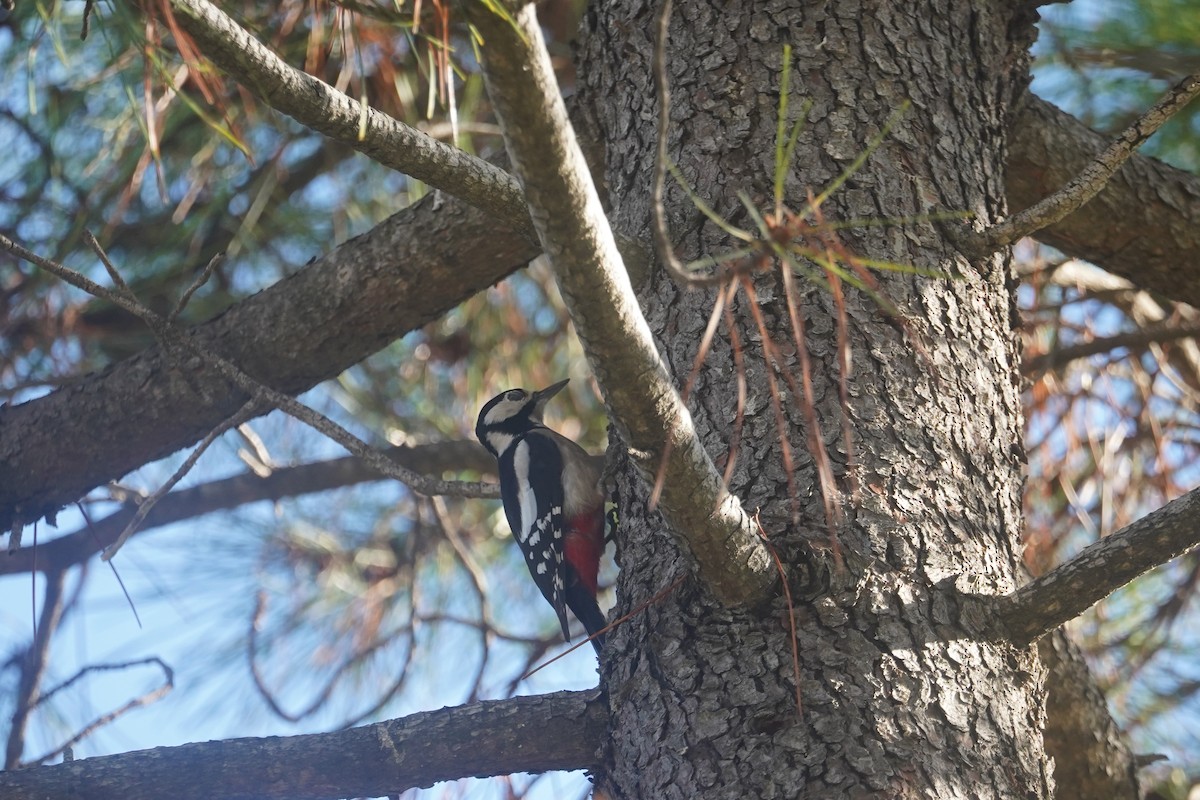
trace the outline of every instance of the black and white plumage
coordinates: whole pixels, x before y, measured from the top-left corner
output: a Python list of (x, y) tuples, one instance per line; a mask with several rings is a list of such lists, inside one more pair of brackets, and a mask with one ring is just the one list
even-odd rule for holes
[[(564, 380), (538, 392), (515, 388), (497, 395), (481, 409), (475, 431), (480, 441), (497, 459), (505, 514), (535, 582), (558, 616), (565, 639), (570, 639), (567, 610), (571, 610), (592, 635), (604, 628), (607, 622), (596, 601), (598, 567), (605, 540), (605, 512), (600, 463), (577, 444), (543, 425), (542, 417), (546, 403), (568, 383)], [(603, 635), (592, 640), (598, 654), (603, 644)]]

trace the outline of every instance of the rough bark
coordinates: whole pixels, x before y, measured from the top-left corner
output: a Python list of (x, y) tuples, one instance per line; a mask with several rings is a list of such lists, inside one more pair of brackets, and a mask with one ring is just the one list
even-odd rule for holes
[[(868, 298), (851, 292), (847, 309), (854, 368), (849, 383), (855, 464), (841, 444), (833, 302), (816, 284), (802, 287), (821, 436), (842, 478), (853, 471), (863, 492), (843, 501), (838, 540), (844, 567), (828, 571), (829, 586), (794, 584), (793, 595), (808, 593), (798, 612), (803, 716), (797, 715), (785, 603), (759, 613), (726, 612), (700, 585), (689, 582), (615, 631), (605, 667), (614, 724), (607, 786), (615, 797), (1046, 797), (1052, 788), (1041, 740), (1043, 672), (1034, 649), (975, 641), (958, 618), (951, 584), (980, 593), (1004, 593), (1015, 587), (1020, 519), (1020, 418), (1012, 267), (1004, 255), (966, 265), (929, 225), (847, 234), (846, 241), (860, 255), (948, 271), (961, 270), (964, 280), (882, 277), (885, 292), (908, 313), (928, 348), (929, 364)], [(1011, 17), (1007, 6), (926, 1), (903, 9), (777, 2), (741, 7), (699, 2), (680, 4), (671, 27), (670, 75), (675, 88), (670, 154), (701, 197), (744, 227), (752, 227), (735, 196), (743, 188), (761, 208), (769, 205), (782, 44), (789, 40), (795, 50), (793, 97), (812, 101), (786, 193), (793, 209), (839, 174), (904, 99), (914, 104), (895, 132), (824, 209), (835, 218), (902, 217), (937, 210), (969, 209), (991, 222), (1004, 212), (1005, 135), (1011, 101), (1024, 87), (1030, 20)], [(607, 145), (610, 216), (627, 236), (647, 236), (653, 129), (650, 78), (652, 9), (632, 0), (592, 5), (582, 46), (580, 102)], [(830, 558), (820, 498), (797, 403), (786, 404), (802, 521), (793, 527), (760, 346), (743, 295), (736, 301), (751, 389), (734, 489), (761, 518), (784, 559), (798, 567)], [(679, 553), (644, 505), (645, 491), (637, 481), (625, 481), (619, 598), (624, 612), (654, 595), (682, 572)], [(688, 370), (714, 298), (712, 291), (681, 291), (660, 271), (643, 288), (643, 307), (681, 383)], [(724, 457), (735, 408), (732, 354), (726, 341), (718, 341), (696, 385), (695, 422), (715, 459)], [(678, 246), (689, 258), (733, 248), (705, 227), (678, 191), (669, 201)], [(774, 275), (759, 275), (756, 291), (790, 371), (798, 368), (779, 285)]]
[[(294, 395), (336, 375), (398, 337), (433, 320), (467, 298), (506, 276), (538, 254), (535, 244), (463, 203), (433, 194), (367, 233), (347, 242), (288, 278), (195, 329), (193, 336), (270, 387)], [(246, 402), (246, 396), (188, 359), (177, 364), (157, 346), (97, 374), (86, 376), (39, 399), (13, 407), (0, 407), (0, 530), (8, 530), (14, 521), (31, 522), (79, 498), (94, 487), (195, 442)]]
[(419, 713), (404, 718), (331, 733), (197, 743), (82, 760), (51, 766), (0, 772), (0, 796), (10, 800), (157, 800), (168, 797), (178, 800), (329, 800), (346, 797), (378, 797), (455, 778), (590, 767), (603, 761), (605, 711), (593, 692), (559, 692)]
[(1062, 795), (1077, 800), (1137, 800), (1140, 796), (1134, 758), (1119, 729), (1109, 714), (1104, 696), (1088, 670), (1081, 652), (1073, 645), (1065, 632), (1059, 630), (1038, 642), (1039, 653), (1047, 669), (1047, 726), (1044, 736), (1047, 753), (1055, 760), (1055, 779), (1058, 786), (1070, 788)]

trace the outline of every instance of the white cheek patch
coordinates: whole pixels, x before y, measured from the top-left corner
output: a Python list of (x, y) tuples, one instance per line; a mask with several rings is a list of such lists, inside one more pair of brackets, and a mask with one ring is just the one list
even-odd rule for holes
[(515, 415), (521, 409), (521, 404), (506, 400), (499, 403), (495, 406), (485, 415), (484, 419), (485, 425), (494, 425), (504, 421)]

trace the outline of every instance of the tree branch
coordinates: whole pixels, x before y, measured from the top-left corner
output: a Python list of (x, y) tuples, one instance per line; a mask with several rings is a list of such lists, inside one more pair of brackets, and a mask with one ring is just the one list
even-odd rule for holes
[(1107, 337), (1099, 337), (1083, 343), (1056, 348), (1045, 353), (1024, 359), (1022, 363), (1022, 372), (1027, 375), (1034, 376), (1049, 370), (1059, 369), (1073, 361), (1123, 348), (1141, 350), (1152, 344), (1160, 344), (1200, 336), (1200, 325), (1161, 325), (1132, 331), (1127, 331)]
[[(356, 149), (378, 163), (421, 180), (491, 214), (525, 234), (533, 233), (521, 188), (512, 175), (486, 161), (445, 144), (381, 112), (364, 105), (318, 79), (288, 65), (228, 16), (205, 0), (171, 0), (180, 25), (201, 45), (205, 56), (267, 104), (305, 126)], [(622, 238), (617, 244), (625, 258), (643, 267), (649, 258), (638, 243)]]
[(527, 233), (532, 232), (518, 183), (510, 174), (486, 161), (437, 140), (373, 108), (367, 107), (314, 77), (288, 65), (222, 11), (205, 0), (172, 0), (171, 6), (181, 27), (199, 44), (207, 57), (267, 104), (305, 126), (351, 146), (377, 162), (443, 190)]
[(736, 497), (729, 493), (695, 433), (689, 412), (676, 391), (636, 301), (630, 281), (566, 113), (532, 4), (526, 4), (514, 14), (515, 23), (496, 15), (483, 4), (471, 5), (471, 17), (486, 43), (482, 50), (484, 76), (515, 170), (523, 184), (532, 219), (590, 363), (604, 392), (611, 419), (621, 432), (643, 477), (651, 483), (669, 446), (661, 504), (662, 512), (716, 595), (727, 604), (744, 604), (762, 599), (778, 579), (757, 528)]
[[(235, 363), (260, 382), (292, 396), (334, 376), (400, 336), (423, 325), (525, 264), (539, 253), (528, 238), (453, 198), (438, 204), (431, 195), (363, 235), (349, 241), (287, 279), (234, 306), (213, 321), (189, 330), (189, 339)], [(200, 397), (158, 345), (103, 372), (71, 382), (48, 395), (14, 407), (0, 405), (0, 531), (57, 511), (97, 486), (194, 443), (240, 407), (248, 396), (209, 371), (199, 376), (215, 403)]]
[(1136, 766), (1123, 733), (1110, 714), (1103, 694), (1091, 673), (1083, 655), (1061, 628), (1038, 641), (1039, 656), (1047, 669), (1046, 726), (1044, 737), (1046, 752), (1054, 759), (1055, 781), (1061, 787), (1069, 787), (1072, 800), (1138, 800), (1141, 796), (1136, 774)]
[(1200, 489), (1194, 489), (1119, 531), (1087, 547), (1074, 558), (1008, 595), (989, 599), (997, 635), (1018, 644), (1028, 643), (1074, 618), (1091, 606), (1142, 574), (1173, 559), (1200, 544)]
[(1186, 77), (1132, 124), (1085, 168), (1063, 187), (1034, 205), (980, 232), (966, 236), (965, 243), (977, 254), (995, 252), (1060, 220), (1086, 203), (1099, 193), (1125, 161), (1168, 120), (1200, 94), (1200, 73)]
[(595, 768), (602, 763), (607, 731), (607, 709), (597, 692), (565, 692), (481, 703), (415, 714), (404, 718), (331, 733), (208, 742), (85, 759), (52, 766), (0, 772), (0, 796), (57, 800), (159, 800), (214, 800), (252, 797), (264, 800), (329, 800), (346, 797), (394, 795), (408, 789), (463, 777), (483, 777), (513, 773)]
[[(1038, 240), (1128, 279), (1139, 287), (1200, 308), (1200, 268), (1195, 255), (1200, 249), (1200, 177), (1135, 153), (1096, 197), (1081, 209), (1036, 233)], [(1014, 208), (1028, 208), (1082, 171), (1107, 145), (1106, 139), (1073, 117), (1029, 93), (1010, 126), (1010, 148), (1007, 181), (1008, 204)]]
[(46, 672), (50, 643), (56, 632), (63, 613), (63, 592), (65, 581), (65, 572), (60, 570), (47, 573), (40, 618), (34, 638), (20, 663), (18, 688), (6, 744), (5, 770), (16, 769), (24, 749), (26, 729), (31, 711), (37, 703), (42, 680)]
[[(209, 482), (168, 494), (150, 511), (138, 532), (258, 501), (275, 500), (383, 479), (384, 475), (354, 455), (341, 458), (274, 470), (265, 477), (247, 473)], [(0, 575), (38, 571), (51, 572), (82, 563), (113, 542), (137, 512), (137, 506), (133, 503), (87, 527), (36, 545), (19, 548), (0, 560)], [(468, 469), (486, 474), (494, 474), (495, 460), (476, 442), (459, 441), (413, 446), (401, 446), (382, 451), (383, 455), (409, 469), (432, 475), (451, 470)], [(498, 485), (492, 493), (498, 498)]]

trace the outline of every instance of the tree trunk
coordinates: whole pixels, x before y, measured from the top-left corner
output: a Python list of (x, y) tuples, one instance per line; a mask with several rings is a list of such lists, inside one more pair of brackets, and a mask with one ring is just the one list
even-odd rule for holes
[[(801, 403), (781, 387), (800, 515), (795, 523), (762, 348), (745, 290), (733, 303), (750, 392), (732, 488), (761, 520), (791, 574), (798, 638), (802, 713), (798, 714), (787, 604), (781, 595), (766, 609), (725, 610), (692, 578), (614, 631), (604, 665), (613, 724), (607, 788), (615, 798), (1047, 797), (1053, 784), (1042, 744), (1044, 673), (1034, 648), (979, 641), (957, 610), (956, 591), (992, 594), (1011, 591), (1019, 580), (1022, 457), (1014, 280), (1007, 252), (967, 264), (933, 224), (840, 231), (842, 241), (858, 255), (962, 276), (940, 278), (876, 273), (885, 293), (909, 319), (900, 326), (870, 297), (848, 288), (849, 407), (839, 401), (837, 313), (829, 288), (801, 279), (799, 310), (805, 320), (817, 419), (842, 493), (836, 543), (830, 536)], [(905, 218), (937, 211), (971, 211), (985, 225), (1004, 213), (1005, 140), (1010, 104), (1026, 83), (1032, 20), (1004, 3), (928, 2), (913, 4), (781, 2), (752, 4), (682, 2), (671, 19), (668, 71), (673, 90), (668, 152), (701, 198), (744, 230), (755, 226), (736, 196), (743, 189), (762, 212), (770, 211), (782, 48), (792, 44), (791, 118), (811, 102), (786, 186), (786, 205), (796, 210), (843, 172), (906, 99), (913, 104), (873, 156), (822, 208), (829, 220)], [(656, 125), (651, 63), (656, 4), (615, 0), (590, 6), (580, 47), (580, 105), (597, 141), (608, 141), (605, 178), (613, 223), (624, 235), (649, 238)], [(620, 614), (638, 608), (688, 570), (629, 471), (622, 482)], [(682, 290), (660, 269), (640, 287), (643, 308), (682, 386), (714, 303), (715, 290)], [(736, 413), (736, 368), (728, 330), (722, 328), (698, 377), (691, 404), (698, 430), (719, 465), (725, 461)], [(741, 245), (707, 223), (677, 187), (668, 193), (668, 211), (677, 251), (688, 259), (725, 252)], [(787, 371), (800, 372), (778, 269), (754, 276), (757, 299)], [(850, 415), (851, 448), (842, 440), (843, 413)]]

